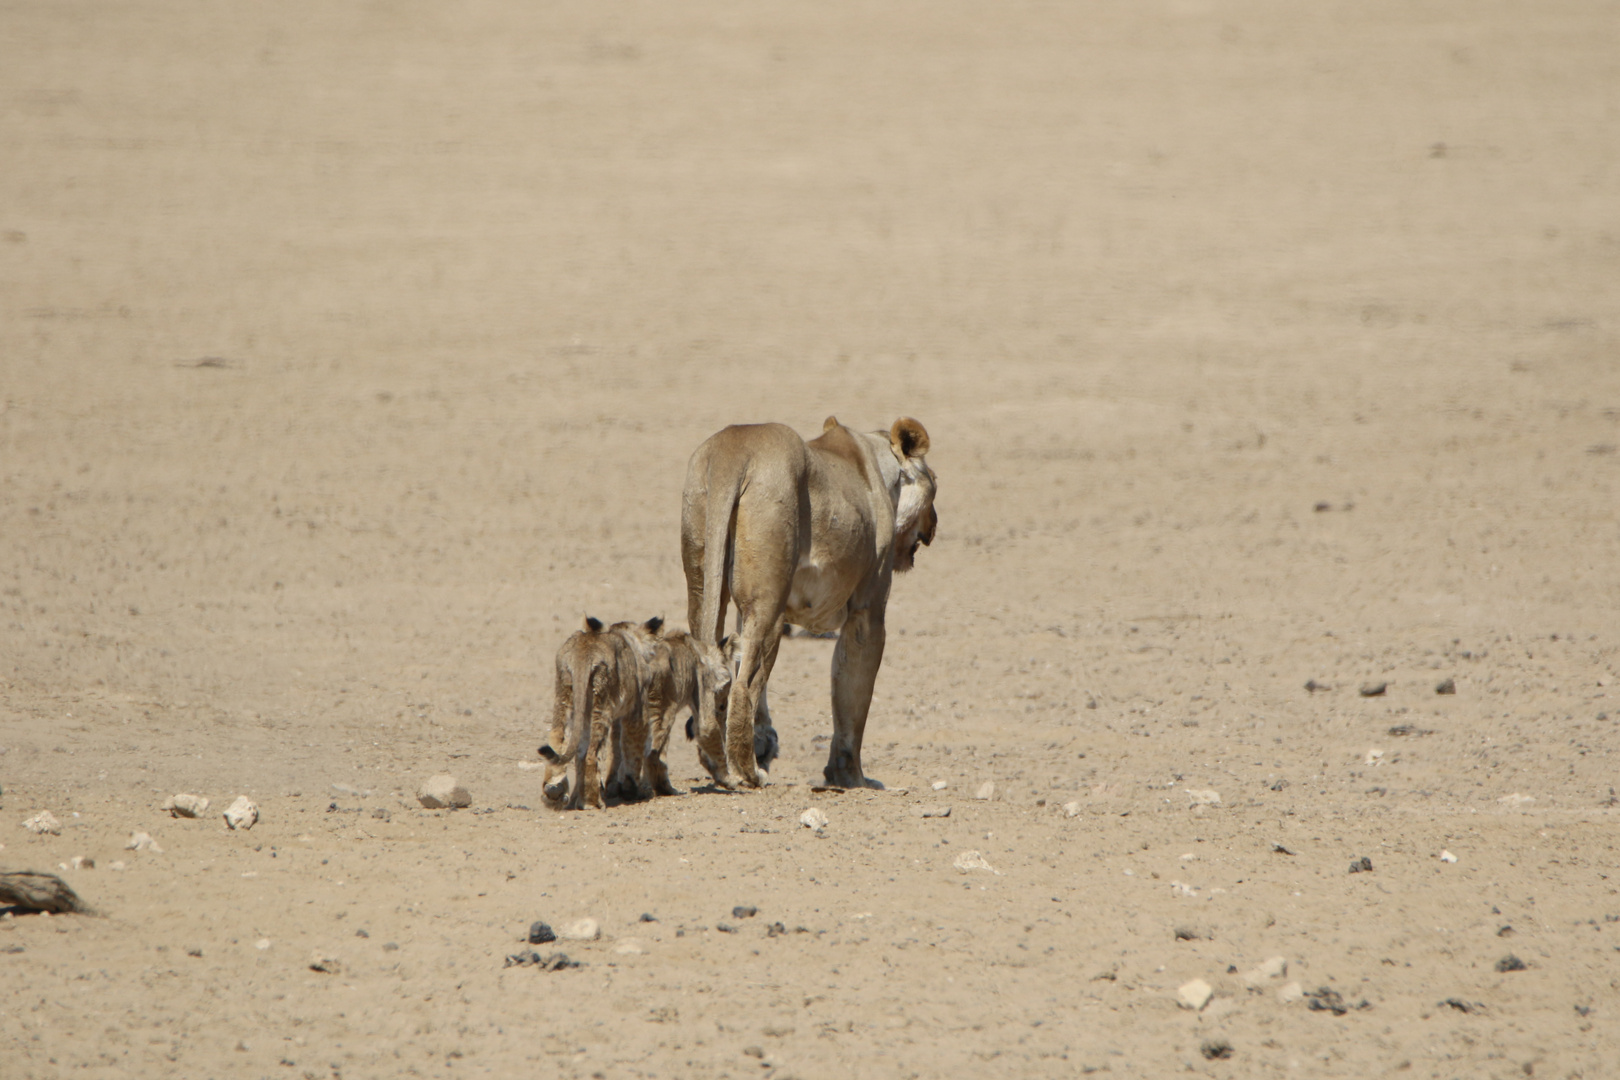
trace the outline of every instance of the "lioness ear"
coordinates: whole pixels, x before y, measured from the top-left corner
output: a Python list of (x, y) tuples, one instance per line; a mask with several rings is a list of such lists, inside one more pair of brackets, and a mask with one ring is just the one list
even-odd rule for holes
[(586, 616), (585, 623), (587, 629), (592, 632), (600, 632), (603, 628), (603, 624), (600, 620), (590, 616)]
[(908, 417), (901, 417), (894, 422), (890, 434), (892, 447), (903, 459), (926, 455), (930, 447), (929, 436), (920, 422)]
[(660, 616), (651, 618), (644, 624), (644, 628), (651, 633), (657, 633), (663, 625), (663, 617)]
[(839, 425), (839, 423), (836, 417), (837, 416), (829, 415), (824, 422), (823, 431), (825, 432)]

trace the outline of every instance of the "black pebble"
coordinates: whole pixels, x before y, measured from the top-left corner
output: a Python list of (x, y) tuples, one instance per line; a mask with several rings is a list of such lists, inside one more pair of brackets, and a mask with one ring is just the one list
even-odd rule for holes
[(539, 944), (552, 942), (556, 940), (555, 934), (549, 925), (541, 921), (536, 921), (530, 925), (527, 941), (531, 944)]
[(363, 928), (356, 931), (356, 937), (369, 938), (369, 932)]
[(1218, 1059), (1229, 1059), (1233, 1053), (1233, 1047), (1229, 1042), (1223, 1039), (1205, 1041), (1200, 1048), (1202, 1055), (1207, 1059), (1213, 1060)]
[(1349, 867), (1349, 873), (1371, 872), (1373, 868), (1370, 858), (1364, 856), (1352, 862)]
[(737, 927), (722, 922), (716, 924), (716, 929), (721, 932), (728, 933), (737, 933)]
[(1359, 690), (1360, 696), (1367, 697), (1381, 696), (1385, 694), (1388, 684), (1386, 683), (1368, 684), (1363, 685)]
[(657, 922), (656, 917), (649, 913), (641, 913), (639, 922)]
[(751, 906), (739, 905), (732, 908), (732, 915), (736, 918), (747, 918), (755, 916), (758, 910), (757, 907)]
[(1527, 970), (1527, 966), (1522, 960), (1511, 954), (1509, 954), (1498, 961), (1495, 966), (1496, 971), (1505, 973), (1506, 972)]
[(1438, 684), (1435, 689), (1436, 694), (1441, 695), (1454, 695), (1456, 692), (1456, 686), (1453, 678), (1449, 677)]
[(767, 937), (776, 937), (787, 933), (784, 923), (776, 922), (767, 926)]

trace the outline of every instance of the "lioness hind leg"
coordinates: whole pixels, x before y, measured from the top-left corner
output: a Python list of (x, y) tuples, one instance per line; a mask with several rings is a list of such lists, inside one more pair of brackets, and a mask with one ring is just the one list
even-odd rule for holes
[[(729, 772), (742, 786), (759, 787), (755, 718), (775, 661), (782, 630), (782, 616), (778, 614), (772, 625), (766, 627), (761, 637), (747, 624), (739, 631), (738, 670), (731, 689), (725, 738), (726, 765)], [(766, 750), (771, 750), (775, 741), (773, 727), (768, 729)]]

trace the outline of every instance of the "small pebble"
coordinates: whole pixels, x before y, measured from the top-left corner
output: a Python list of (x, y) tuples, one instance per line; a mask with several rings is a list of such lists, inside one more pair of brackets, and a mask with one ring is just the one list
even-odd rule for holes
[(255, 948), (261, 951), (268, 950), (271, 946), (271, 941), (267, 938), (261, 938), (255, 942)]
[(951, 807), (947, 805), (945, 806), (938, 806), (924, 807), (921, 811), (921, 817), (926, 818), (948, 818), (951, 814)]
[(1000, 877), (1000, 872), (995, 870), (978, 850), (969, 850), (958, 854), (953, 861), (953, 865), (956, 869), (966, 872), (974, 870), (986, 870)]
[(96, 866), (95, 861), (92, 857), (77, 855), (71, 859), (71, 868), (75, 870), (92, 869)]
[(1453, 678), (1448, 677), (1435, 687), (1435, 693), (1439, 695), (1454, 695), (1456, 692), (1456, 685)]
[(933, 791), (938, 791), (946, 789), (948, 786), (948, 781), (941, 779), (932, 782), (931, 786)]
[(1456, 863), (1459, 858), (1447, 850), (1443, 849), (1438, 858), (1443, 862), (1450, 863)]
[(238, 796), (225, 811), (223, 816), (229, 828), (233, 830), (249, 830), (259, 821), (259, 811), (254, 802), (245, 796)]
[(1062, 807), (1066, 817), (1072, 818), (1080, 815), (1082, 811), (1082, 805), (1078, 800), (1064, 803)]
[(60, 835), (62, 826), (60, 822), (49, 810), (42, 811), (22, 822), (22, 827), (37, 835)]
[(647, 951), (638, 939), (626, 938), (616, 943), (609, 952), (619, 955), (642, 955)]
[(1354, 873), (1371, 872), (1373, 868), (1370, 858), (1364, 856), (1353, 861), (1349, 867), (1349, 873)]
[(556, 931), (558, 938), (565, 940), (584, 941), (596, 940), (600, 935), (599, 925), (595, 919), (586, 917), (574, 921), (562, 926)]
[(530, 926), (527, 939), (530, 944), (537, 944), (548, 943), (556, 940), (556, 935), (548, 924), (542, 921), (535, 921)]
[(1272, 956), (1246, 973), (1242, 977), (1244, 982), (1251, 987), (1257, 986), (1271, 979), (1280, 978), (1287, 974), (1287, 958), (1280, 956)]
[(1213, 995), (1213, 988), (1205, 981), (1201, 979), (1194, 979), (1179, 987), (1177, 993), (1178, 1001), (1183, 1007), (1196, 1012), (1201, 1010), (1206, 1006)]
[(1509, 954), (1498, 961), (1495, 966), (1495, 970), (1502, 973), (1526, 970), (1527, 966), (1523, 961), (1514, 955)]
[(440, 774), (432, 777), (422, 784), (415, 795), (421, 805), (430, 809), (461, 808), (470, 806), (471, 800), (469, 791), (453, 777), (445, 774)]
[(1279, 988), (1277, 995), (1277, 999), (1280, 1004), (1287, 1005), (1294, 1003), (1303, 999), (1305, 995), (1301, 984), (1297, 981), (1292, 981)]
[(658, 921), (655, 916), (649, 913), (642, 913), (640, 916), (639, 921), (649, 923)]
[(1205, 1040), (1200, 1047), (1201, 1054), (1207, 1059), (1213, 1060), (1218, 1059), (1228, 1059), (1233, 1055), (1233, 1048), (1231, 1043), (1224, 1039)]
[(799, 818), (800, 823), (805, 827), (818, 831), (827, 827), (829, 820), (826, 814), (818, 808), (812, 807), (803, 812)]
[(979, 786), (974, 797), (978, 800), (991, 800), (994, 796), (996, 788), (994, 782), (988, 780)]
[(160, 809), (167, 811), (174, 817), (196, 818), (205, 813), (211, 801), (205, 797), (192, 794), (177, 794), (164, 801)]
[(721, 932), (730, 934), (738, 932), (738, 928), (730, 924), (723, 922), (716, 923), (716, 929)]
[(328, 974), (341, 974), (343, 970), (342, 962), (337, 958), (318, 951), (312, 954), (308, 966), (313, 971)]
[(748, 918), (757, 915), (758, 910), (756, 906), (739, 905), (732, 908), (732, 915), (736, 918)]
[(142, 851), (150, 851), (154, 853), (162, 853), (162, 849), (155, 839), (145, 832), (133, 832), (125, 845), (125, 850)]
[(1388, 683), (1385, 682), (1374, 684), (1363, 684), (1358, 691), (1361, 697), (1372, 697), (1384, 695), (1387, 689)]
[(1187, 790), (1186, 793), (1192, 806), (1209, 806), (1220, 805), (1222, 800), (1220, 794), (1213, 790)]

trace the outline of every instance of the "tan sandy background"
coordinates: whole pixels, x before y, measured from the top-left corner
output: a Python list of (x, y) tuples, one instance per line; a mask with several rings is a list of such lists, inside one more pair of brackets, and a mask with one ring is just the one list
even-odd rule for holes
[[(1605, 1077), (1620, 1063), (1620, 700), (1615, 693), (1620, 415), (1620, 59), (1613, 8), (1601, 2), (711, 3), (6, 3), (0, 20), (0, 868), (49, 870), (85, 854), (96, 868), (64, 873), (103, 916), (0, 918), (0, 1073), (3, 1077), (1169, 1077)], [(542, 809), (535, 761), (555, 647), (580, 619), (685, 615), (676, 533), (685, 457), (724, 423), (777, 419), (814, 434), (827, 414), (870, 429), (913, 414), (932, 432), (942, 530), (897, 588), (864, 761), (885, 791), (813, 793), (826, 752), (828, 641), (786, 641), (771, 692), (786, 753), (761, 793), (712, 793), (684, 741), (672, 753), (683, 796), (570, 816)], [(599, 919), (602, 940), (564, 947), (579, 969), (502, 968), (532, 920)], [(470, 786), (470, 810), (423, 812), (411, 793), (440, 770)], [(170, 820), (157, 807), (178, 791), (214, 799), (207, 821)], [(230, 834), (216, 814), (239, 793), (258, 800), (262, 824)], [(1278, 1000), (1288, 983), (1339, 994), (1345, 1013)], [(1176, 1002), (1193, 978), (1215, 992), (1201, 1013)], [(41, 809), (65, 822), (60, 837), (18, 827)], [(1289, 969), (1251, 988), (1242, 976), (1274, 955)], [(796, 823), (810, 805), (831, 818), (822, 837)], [(138, 828), (163, 852), (122, 850)], [(952, 866), (974, 850), (995, 872)]]

